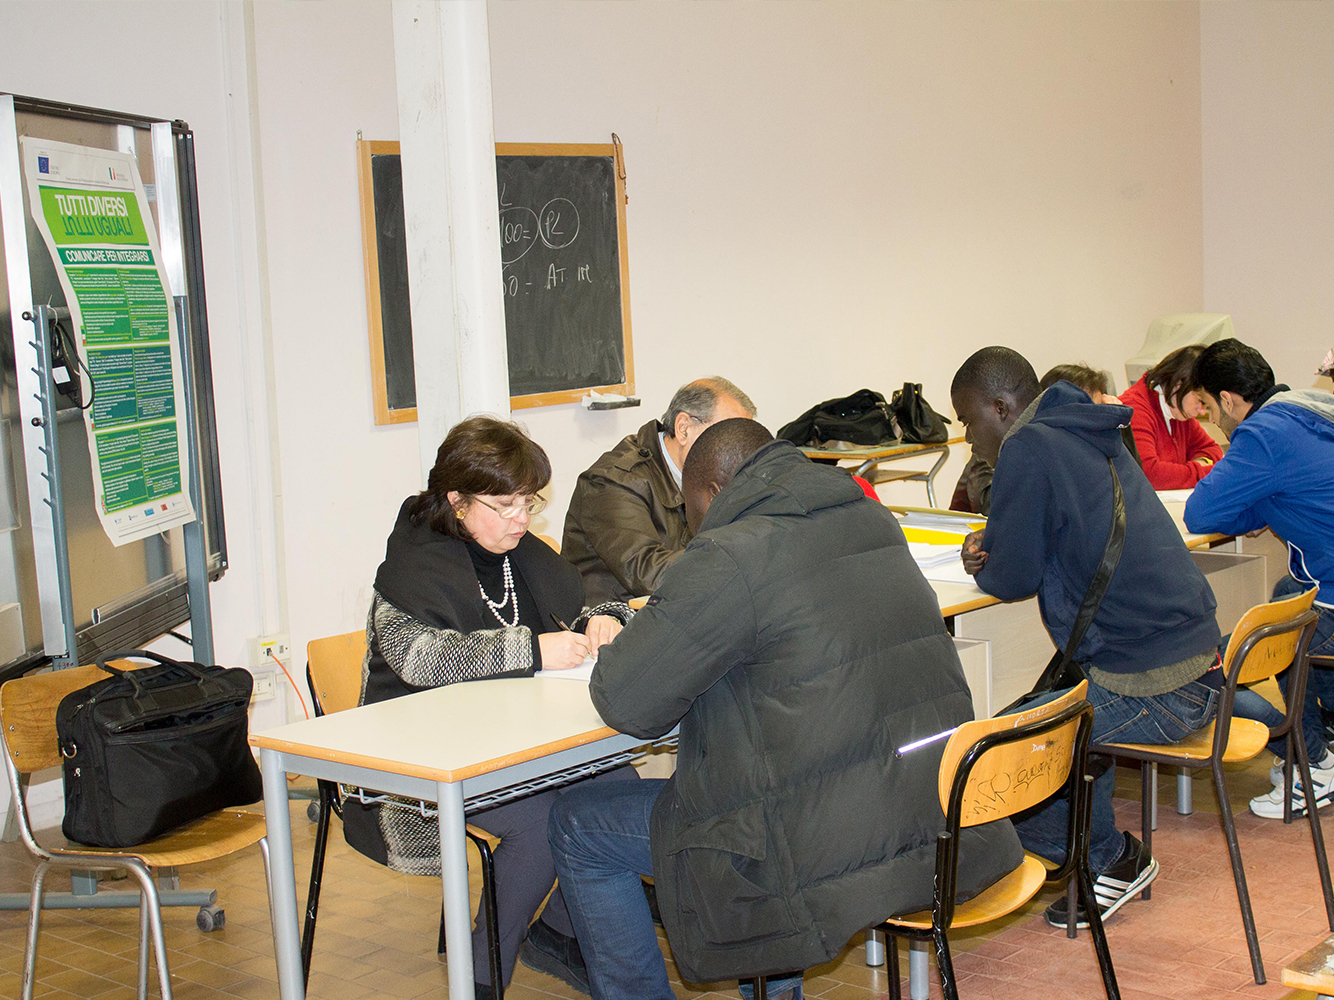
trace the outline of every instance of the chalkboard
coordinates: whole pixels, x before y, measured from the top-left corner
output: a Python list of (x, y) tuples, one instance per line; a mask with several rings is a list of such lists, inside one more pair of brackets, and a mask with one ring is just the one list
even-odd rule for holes
[[(511, 402), (513, 408), (573, 402), (592, 389), (630, 394), (634, 387), (629, 309), (623, 162), (615, 145), (497, 144), (497, 189)], [(376, 424), (415, 421), (415, 388), (400, 161), (397, 142), (358, 142), (361, 174), (363, 229)]]

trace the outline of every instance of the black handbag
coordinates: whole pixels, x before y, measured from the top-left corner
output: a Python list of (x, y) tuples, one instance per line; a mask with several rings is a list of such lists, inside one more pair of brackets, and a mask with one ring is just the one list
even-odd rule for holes
[(952, 422), (934, 410), (921, 394), (921, 384), (905, 382), (902, 389), (893, 394), (891, 406), (898, 424), (904, 443), (933, 444), (946, 442), (949, 438), (946, 426)]
[(1113, 460), (1108, 458), (1113, 490), (1113, 521), (1102, 559), (1087, 589), (1064, 651), (1055, 652), (1031, 691), (996, 714), (1003, 715), (1016, 711), (1038, 695), (1073, 688), (1087, 678), (1074, 656), (1106, 593), (1121, 557), (1126, 535), (1126, 518), (1124, 497)]
[(863, 446), (871, 446), (893, 442), (898, 438), (891, 409), (882, 393), (863, 388), (849, 396), (827, 400), (807, 411), (795, 420), (779, 429), (777, 437), (800, 445), (820, 445), (830, 441), (844, 441)]
[[(213, 811), (256, 801), (263, 794), (260, 773), (249, 748), (247, 711), (254, 681), (248, 670), (176, 661), (146, 650), (111, 652), (97, 662), (100, 668), (113, 676), (66, 695), (57, 707), (56, 729), (63, 760), (65, 812), (61, 830), (69, 841), (108, 848), (133, 847)], [(126, 657), (156, 661), (155, 665), (128, 672), (106, 664), (106, 660)]]

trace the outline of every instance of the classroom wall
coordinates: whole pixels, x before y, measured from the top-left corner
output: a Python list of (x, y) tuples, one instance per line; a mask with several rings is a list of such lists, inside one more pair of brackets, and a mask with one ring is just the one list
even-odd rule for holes
[(1240, 2), (1203, 5), (1201, 17), (1204, 229), (1204, 308), (1233, 314), (1237, 337), (1264, 352), (1279, 379), (1297, 388), (1331, 387), (1330, 379), (1314, 377), (1315, 367), (1334, 343), (1331, 321), (1334, 310), (1334, 61), (1334, 5), (1322, 3)]
[[(574, 477), (611, 442), (661, 411), (676, 384), (717, 371), (736, 380), (759, 403), (760, 419), (774, 429), (814, 403), (867, 385), (887, 392), (911, 378), (938, 409), (949, 412), (948, 385), (957, 365), (977, 347), (1003, 342), (1025, 353), (1041, 373), (1054, 363), (1082, 360), (1124, 376), (1123, 366), (1157, 314), (1197, 309), (1202, 295), (1198, 11), (1195, 3), (879, 4), (797, 3), (657, 4), (507, 2), (490, 5), (496, 139), (604, 142), (614, 130), (625, 143), (631, 280), (639, 409), (597, 414), (562, 406), (518, 414), (553, 453), (557, 470), (549, 521), (558, 530)], [(946, 499), (966, 455), (960, 448), (939, 480)], [(921, 486), (905, 484), (882, 493), (918, 504)]]

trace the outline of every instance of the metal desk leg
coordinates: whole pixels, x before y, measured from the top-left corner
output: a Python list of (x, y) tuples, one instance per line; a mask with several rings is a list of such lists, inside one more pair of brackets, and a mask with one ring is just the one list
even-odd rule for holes
[(1182, 767), (1178, 775), (1177, 782), (1177, 812), (1181, 815), (1191, 815), (1193, 811), (1193, 801), (1192, 797), (1193, 789), (1192, 776), (1193, 772), (1189, 769)]
[(471, 934), (471, 916), (469, 900), (465, 824), (462, 784), (439, 782), (437, 787), (446, 946), (448, 957), (448, 983), (450, 1000), (475, 1000)]
[(914, 939), (909, 940), (909, 994), (910, 1000), (928, 1000), (929, 994), (929, 947), (928, 942)]
[(934, 479), (949, 457), (949, 447), (945, 446), (941, 450), (938, 458), (926, 475), (925, 483), (929, 507), (934, 508), (938, 507), (934, 492)]
[(886, 961), (886, 944), (883, 932), (876, 930), (867, 930), (865, 938), (865, 961), (867, 966), (874, 967), (885, 965)]
[(261, 750), (261, 757), (270, 877), (270, 906), (272, 918), (275, 952), (281, 1000), (304, 1000), (305, 994), (303, 980), (286, 774), (279, 754), (271, 750)]

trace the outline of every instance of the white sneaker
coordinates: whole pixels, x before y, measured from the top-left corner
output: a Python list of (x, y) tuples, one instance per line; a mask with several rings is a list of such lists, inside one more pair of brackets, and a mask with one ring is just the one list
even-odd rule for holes
[[(1327, 750), (1318, 767), (1312, 768), (1312, 781), (1314, 785), (1316, 808), (1320, 808), (1334, 801), (1334, 754)], [(1249, 804), (1250, 811), (1259, 817), (1283, 819), (1284, 810), (1284, 791), (1282, 785), (1282, 768), (1279, 767), (1279, 782), (1269, 793), (1253, 798)], [(1299, 777), (1294, 771), (1294, 788), (1292, 802), (1293, 816), (1304, 816), (1306, 809), (1305, 794)]]
[[(1312, 777), (1318, 787), (1321, 782), (1317, 772), (1334, 769), (1334, 753), (1327, 749), (1324, 758), (1318, 763), (1312, 764)], [(1269, 773), (1271, 784), (1276, 787), (1284, 785), (1284, 759), (1275, 755), (1273, 765)], [(1295, 761), (1293, 767), (1294, 781), (1298, 778), (1299, 772)]]

